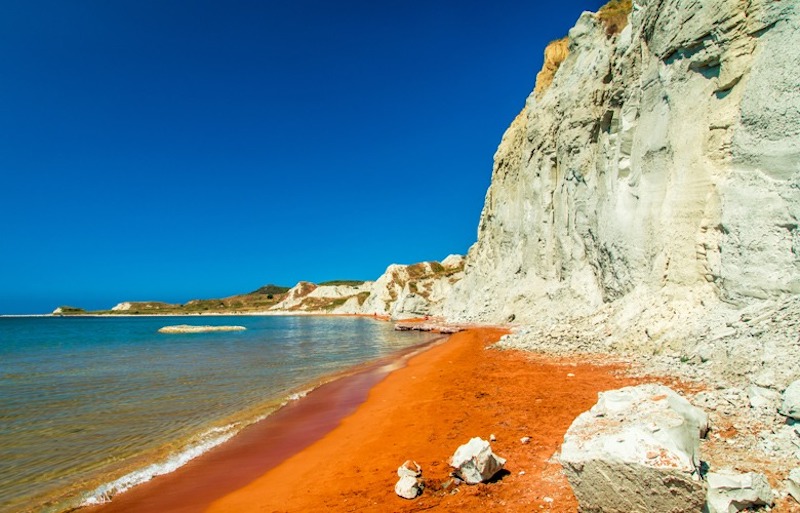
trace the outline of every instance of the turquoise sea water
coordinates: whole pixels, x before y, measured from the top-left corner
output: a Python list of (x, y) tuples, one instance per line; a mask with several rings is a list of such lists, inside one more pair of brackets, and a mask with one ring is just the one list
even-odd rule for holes
[[(234, 435), (239, 429), (267, 414), (322, 377), (403, 348), (428, 341), (431, 335), (395, 332), (390, 324), (362, 318), (288, 317), (239, 316), (235, 317), (191, 317), (37, 318), (0, 318), (0, 511), (62, 511), (80, 504), (97, 502), (132, 485), (173, 469)], [(242, 325), (247, 331), (178, 335), (158, 334), (158, 327), (175, 324)]]

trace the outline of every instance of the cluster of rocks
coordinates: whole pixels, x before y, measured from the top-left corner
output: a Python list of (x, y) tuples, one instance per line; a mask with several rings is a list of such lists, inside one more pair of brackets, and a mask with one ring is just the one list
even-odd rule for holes
[[(632, 364), (628, 373), (634, 376), (669, 376), (686, 384), (685, 396), (708, 415), (711, 433), (699, 442), (705, 459), (713, 468), (735, 468), (774, 476), (776, 482), (787, 482), (789, 472), (800, 461), (800, 426), (795, 417), (799, 385), (794, 384), (800, 377), (800, 297), (791, 296), (781, 299), (765, 300), (740, 307), (719, 303), (711, 307), (707, 300), (703, 308), (695, 298), (684, 298), (682, 303), (670, 298), (642, 300), (635, 307), (624, 300), (604, 307), (591, 315), (519, 328), (495, 345), (501, 349), (520, 349), (558, 356), (587, 355), (594, 363), (602, 359)], [(782, 493), (790, 488), (778, 486)]]
[[(648, 384), (602, 393), (596, 405), (576, 419), (565, 435), (559, 458), (583, 512), (608, 512), (657, 511), (727, 513), (772, 505), (776, 495), (787, 492), (800, 502), (797, 480), (800, 475), (800, 468), (794, 469), (787, 477), (783, 489), (777, 494), (772, 490), (766, 476), (756, 472), (737, 472), (730, 468), (716, 469), (702, 459), (701, 441), (709, 431), (708, 415), (669, 388), (662, 385)], [(796, 407), (790, 394), (783, 410)]]
[[(449, 464), (453, 468), (452, 477), (460, 482), (473, 485), (489, 481), (504, 467), (506, 460), (494, 454), (488, 441), (475, 437), (465, 444), (460, 446), (450, 459)], [(411, 460), (407, 460), (398, 468), (397, 473), (399, 479), (395, 486), (395, 493), (399, 496), (406, 499), (413, 499), (421, 495), (425, 485), (422, 476), (422, 469), (417, 463)]]
[[(648, 384), (602, 393), (597, 404), (575, 420), (567, 432), (561, 449), (560, 460), (583, 512), (639, 512), (652, 511), (728, 513), (772, 505), (776, 497), (788, 494), (800, 502), (800, 467), (790, 471), (779, 491), (773, 491), (766, 476), (757, 472), (738, 472), (729, 467), (718, 469), (706, 461), (701, 442), (709, 432), (709, 419), (707, 414), (671, 389), (662, 385)], [(795, 382), (784, 395), (781, 412), (793, 412), (788, 418), (792, 423), (800, 417), (795, 389), (800, 392), (800, 382)]]

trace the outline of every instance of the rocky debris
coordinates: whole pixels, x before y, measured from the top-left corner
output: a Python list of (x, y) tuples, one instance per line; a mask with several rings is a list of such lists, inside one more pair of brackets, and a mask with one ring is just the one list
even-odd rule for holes
[(453, 334), (465, 330), (467, 327), (438, 322), (397, 322), (393, 328), (397, 331), (411, 331), (434, 332), (445, 334)]
[(529, 444), (531, 440), (531, 437), (527, 436), (523, 436), (525, 437), (520, 438), (520, 443), (525, 444)]
[(421, 495), (424, 488), (424, 483), (421, 478), (422, 472), (421, 467), (415, 462), (411, 460), (406, 460), (397, 470), (397, 474), (400, 478), (395, 486), (395, 493), (400, 497), (411, 500)]
[(800, 467), (799, 467), (792, 470), (787, 477), (785, 484), (788, 492), (799, 504), (800, 502)]
[[(712, 468), (743, 468), (784, 479), (800, 458), (800, 424), (790, 424), (778, 411), (781, 406), (781, 393), (794, 381), (800, 379), (800, 296), (791, 296), (778, 300), (765, 300), (742, 307), (719, 304), (707, 310), (697, 310), (698, 305), (686, 298), (669, 303), (663, 298), (656, 300), (642, 296), (640, 304), (631, 306), (626, 299), (605, 306), (593, 314), (548, 324), (519, 327), (494, 346), (498, 349), (522, 349), (555, 356), (588, 357), (591, 361), (624, 362), (628, 367), (627, 373), (635, 377), (670, 376), (678, 379), (688, 386), (686, 394), (690, 401), (708, 413), (712, 432), (701, 444), (702, 454)], [(650, 340), (645, 332), (655, 335), (658, 330), (652, 327), (671, 319), (683, 326), (684, 338), (673, 346), (668, 332)], [(693, 316), (688, 315), (689, 311), (702, 312)]]
[(708, 513), (732, 513), (755, 507), (771, 505), (773, 501), (773, 494), (766, 477), (762, 474), (752, 472), (743, 474), (731, 472), (707, 473), (708, 492), (707, 499), (707, 507)]
[(781, 414), (795, 420), (800, 420), (800, 380), (796, 380), (790, 384), (784, 392), (782, 398), (782, 402), (780, 410)]
[(475, 437), (465, 444), (459, 447), (451, 458), (449, 463), (451, 467), (455, 468), (454, 474), (460, 479), (468, 484), (472, 485), (487, 481), (489, 480), (503, 468), (506, 462), (504, 458), (498, 456), (493, 453), (489, 442), (477, 437)]
[(560, 460), (582, 511), (624, 512), (647, 511), (695, 512), (700, 510), (705, 500), (705, 490), (699, 475), (699, 445), (708, 428), (706, 414), (669, 388), (661, 385), (648, 384), (601, 393), (597, 404), (576, 419), (567, 431), (561, 450)]
[(159, 329), (158, 332), (168, 334), (189, 334), (200, 333), (219, 332), (242, 331), (246, 330), (246, 327), (242, 326), (230, 326), (188, 325), (176, 325), (172, 326), (166, 326)]

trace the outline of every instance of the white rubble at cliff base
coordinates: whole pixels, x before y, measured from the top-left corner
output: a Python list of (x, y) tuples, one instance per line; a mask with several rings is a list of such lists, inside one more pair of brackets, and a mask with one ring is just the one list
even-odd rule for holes
[(560, 460), (582, 511), (590, 512), (623, 513), (652, 511), (695, 512), (700, 510), (705, 500), (705, 489), (699, 475), (699, 445), (708, 428), (706, 414), (669, 388), (661, 385), (648, 384), (601, 393), (597, 404), (577, 418), (567, 431), (561, 449)]

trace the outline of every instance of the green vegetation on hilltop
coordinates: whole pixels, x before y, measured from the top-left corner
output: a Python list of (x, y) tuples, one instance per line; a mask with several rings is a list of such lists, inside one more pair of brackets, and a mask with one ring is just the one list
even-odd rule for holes
[(356, 287), (364, 284), (366, 282), (362, 280), (331, 280), (333, 281), (328, 281), (320, 283), (319, 286), (351, 286)]
[(62, 307), (57, 313), (64, 315), (94, 314), (99, 315), (182, 315), (212, 313), (234, 313), (266, 311), (284, 299), (289, 288), (270, 284), (262, 287), (252, 292), (219, 299), (197, 299), (191, 300), (184, 304), (173, 304), (155, 301), (131, 302), (129, 309), (92, 311), (88, 312), (82, 309), (73, 307)]
[(64, 305), (57, 308), (54, 313), (58, 314), (67, 315), (78, 315), (87, 313), (85, 309), (81, 308)]
[(258, 294), (267, 295), (277, 295), (286, 293), (291, 288), (272, 284), (267, 285), (263, 286), (258, 289), (254, 291), (249, 293), (249, 295), (254, 295)]

